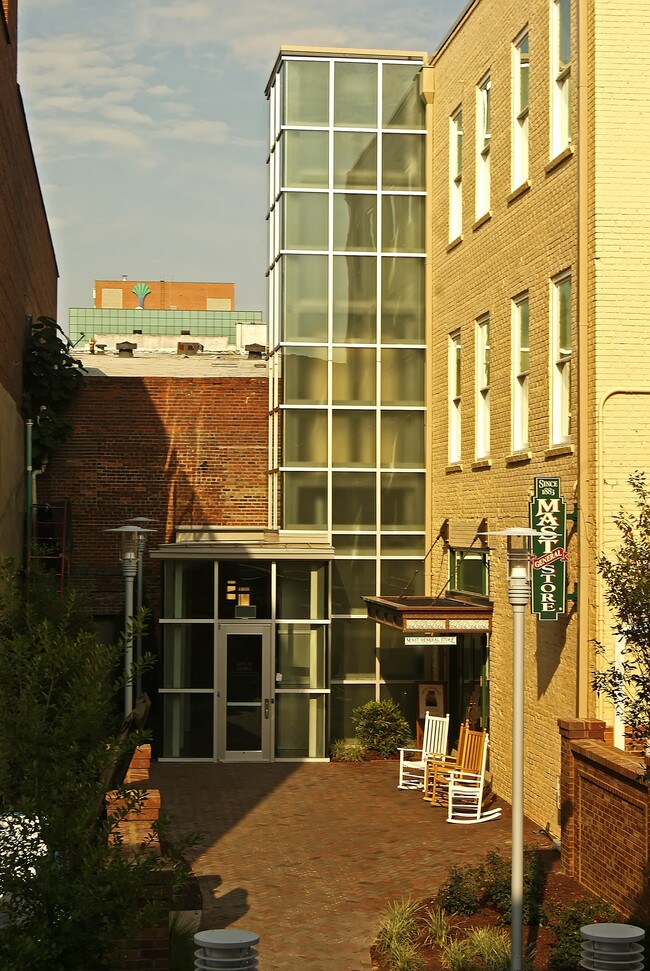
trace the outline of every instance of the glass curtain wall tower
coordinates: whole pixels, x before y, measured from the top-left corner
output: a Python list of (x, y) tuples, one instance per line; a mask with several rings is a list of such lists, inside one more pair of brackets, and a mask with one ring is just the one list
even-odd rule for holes
[(270, 526), (288, 537), (293, 530), (329, 536), (335, 551), (329, 586), (330, 738), (353, 736), (351, 709), (371, 699), (394, 697), (414, 723), (416, 683), (424, 674), (418, 649), (405, 649), (401, 633), (367, 621), (363, 595), (422, 594), (425, 535), (425, 170), (425, 113), (419, 85), (425, 54), (282, 49), (266, 91), (270, 104), (269, 195), (270, 439)]

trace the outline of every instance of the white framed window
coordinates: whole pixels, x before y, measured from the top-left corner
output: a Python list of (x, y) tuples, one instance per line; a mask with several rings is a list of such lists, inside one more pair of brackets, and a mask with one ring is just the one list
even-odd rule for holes
[(461, 460), (461, 332), (458, 330), (450, 334), (449, 341), (448, 383), (449, 387), (449, 417), (448, 422), (449, 464), (458, 464)]
[(449, 169), (450, 173), (449, 222), (449, 238), (450, 242), (457, 239), (462, 233), (462, 150), (463, 132), (462, 109), (460, 106), (450, 118), (450, 150)]
[(559, 154), (571, 143), (571, 0), (552, 0), (551, 17), (551, 139), (551, 159)]
[(477, 459), (487, 458), (490, 453), (490, 320), (489, 315), (484, 315), (477, 320), (476, 325), (476, 443), (475, 454)]
[(571, 310), (571, 275), (568, 271), (551, 280), (551, 445), (557, 445), (569, 441), (571, 436), (571, 369), (572, 345)]
[(525, 451), (529, 445), (528, 415), (529, 411), (529, 361), (530, 357), (529, 334), (529, 297), (526, 292), (512, 300), (512, 452)]
[(491, 135), (490, 105), (491, 97), (491, 78), (487, 74), (478, 85), (477, 90), (476, 165), (476, 215), (477, 219), (487, 213), (490, 207), (490, 177), (491, 165), (490, 161)]
[(513, 46), (513, 87), (512, 152), (512, 188), (516, 189), (528, 180), (529, 172), (529, 43), (528, 27), (515, 40)]

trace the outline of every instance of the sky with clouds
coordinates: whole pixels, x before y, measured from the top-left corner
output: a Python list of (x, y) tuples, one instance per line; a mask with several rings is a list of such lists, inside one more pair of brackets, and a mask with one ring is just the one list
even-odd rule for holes
[(113, 278), (224, 281), (235, 282), (237, 309), (266, 311), (266, 150), (268, 119), (264, 89), (281, 45), (433, 51), (467, 3), (463, 0), (321, 0), (138, 0), (19, 0), (19, 79), (59, 267), (59, 321), (65, 325), (69, 307), (91, 306), (93, 280)]

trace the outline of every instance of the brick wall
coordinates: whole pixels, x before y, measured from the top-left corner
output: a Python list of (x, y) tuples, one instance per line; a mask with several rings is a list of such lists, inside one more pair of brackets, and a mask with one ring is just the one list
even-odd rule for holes
[[(73, 525), (72, 577), (88, 593), (94, 614), (118, 613), (123, 607), (123, 581), (118, 557), (119, 540), (105, 530), (138, 515), (157, 520), (148, 547), (173, 541), (176, 525), (267, 525), (267, 438), (268, 386), (266, 377), (188, 378), (90, 376), (69, 410), (75, 429), (69, 441), (56, 453), (39, 482), (38, 503), (71, 500)], [(145, 590), (156, 613), (160, 594), (160, 563), (145, 556)]]
[(639, 756), (633, 756), (611, 747), (604, 741), (605, 723), (600, 720), (559, 720), (561, 754), (562, 860), (568, 874), (576, 878), (588, 890), (610, 901), (623, 916), (645, 926), (650, 922), (650, 783), (646, 776), (646, 766)]
[(2, 135), (0, 142), (0, 426), (2, 430), (2, 448), (0, 458), (0, 554), (19, 557), (23, 538), (24, 482), (24, 427), (19, 412), (22, 387), (22, 357), (27, 315), (56, 315), (57, 269), (16, 75), (16, 0), (3, 0), (0, 16), (0, 128)]
[[(159, 919), (153, 924), (142, 929), (138, 938), (119, 949), (120, 971), (134, 971), (145, 968), (155, 971), (168, 971), (170, 964), (169, 937), (169, 915), (171, 907), (172, 876), (170, 871), (166, 869), (152, 876), (151, 893), (160, 899), (161, 907)], [(158, 839), (153, 827), (160, 815), (160, 794), (158, 790), (148, 788), (151, 746), (142, 744), (135, 751), (125, 778), (125, 786), (146, 790), (143, 803), (137, 812), (128, 813), (118, 824), (118, 830), (123, 842), (124, 851), (128, 853), (131, 847), (136, 848), (148, 841), (154, 850), (158, 848)], [(117, 814), (122, 805), (115, 792), (108, 792), (107, 797), (107, 812)]]
[(174, 309), (181, 310), (207, 310), (207, 299), (219, 299), (229, 301), (229, 306), (222, 309), (233, 310), (235, 303), (235, 287), (233, 283), (215, 283), (164, 281), (150, 281), (133, 279), (126, 281), (96, 280), (94, 307), (99, 308), (104, 307), (103, 290), (121, 291), (123, 308), (137, 308), (139, 300), (132, 292), (134, 286), (139, 282), (145, 282), (151, 291), (145, 298), (144, 305), (147, 310), (159, 309), (164, 310)]
[[(551, 447), (549, 408), (549, 279), (570, 267), (573, 274), (573, 368), (577, 357), (576, 261), (577, 257), (577, 159), (570, 153), (560, 163), (550, 160), (549, 105), (549, 0), (483, 0), (474, 4), (434, 61), (435, 92), (431, 111), (433, 136), (431, 252), (432, 274), (432, 342), (430, 391), (431, 453), (431, 516), (433, 540), (444, 521), (486, 521), (490, 531), (526, 524), (534, 476), (559, 474), (569, 510), (576, 497), (577, 466), (574, 441), (556, 449)], [(539, 623), (530, 614), (526, 620), (525, 747), (525, 807), (529, 816), (558, 835), (557, 784), (561, 757), (556, 722), (559, 714), (576, 714), (577, 619), (571, 609), (555, 623)], [(505, 540), (495, 538), (490, 541), (490, 596), (494, 603), (493, 630), (490, 642), (490, 716), (491, 764), (496, 792), (511, 798), (512, 618), (508, 603)], [(512, 455), (512, 300), (526, 290), (529, 294), (530, 320), (529, 448)], [(512, 42), (527, 24), (530, 42), (529, 145), (529, 185), (512, 192)], [(489, 218), (477, 220), (475, 211), (477, 86), (489, 70), (491, 79), (491, 189)], [(476, 461), (477, 361), (476, 322), (485, 313), (490, 317), (491, 448), (488, 460)], [(462, 332), (462, 461), (450, 467), (448, 456), (448, 348), (450, 332)], [(463, 237), (453, 245), (449, 238), (449, 198), (450, 118), (461, 104), (463, 116)], [(436, 593), (445, 587), (449, 567), (444, 544), (437, 542), (429, 559), (430, 589)], [(569, 543), (569, 591), (577, 578), (577, 543), (574, 535)], [(573, 370), (572, 411), (576, 415), (578, 386)]]

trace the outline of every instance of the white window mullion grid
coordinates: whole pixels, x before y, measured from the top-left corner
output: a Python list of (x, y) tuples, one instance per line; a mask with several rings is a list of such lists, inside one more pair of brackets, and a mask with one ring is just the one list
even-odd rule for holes
[(490, 116), (491, 84), (490, 76), (486, 75), (477, 86), (476, 111), (477, 122), (476, 133), (476, 219), (488, 213), (490, 207), (491, 157), (491, 120)]
[(515, 40), (513, 46), (513, 109), (512, 132), (512, 188), (516, 189), (528, 180), (529, 172), (529, 45), (528, 27)]
[(553, 0), (551, 14), (551, 154), (551, 158), (556, 157), (571, 143), (571, 0)]
[(476, 321), (476, 420), (475, 453), (476, 459), (483, 459), (488, 457), (490, 453), (490, 322), (489, 315), (485, 315)]
[(449, 169), (450, 173), (449, 200), (449, 239), (451, 243), (462, 235), (462, 147), (463, 131), (462, 110), (460, 106), (450, 118), (450, 150)]
[(569, 441), (571, 436), (571, 358), (572, 354), (571, 317), (571, 273), (565, 273), (551, 281), (551, 423), (551, 445), (563, 444)]
[(448, 380), (449, 386), (449, 407), (448, 428), (449, 450), (448, 458), (450, 464), (458, 464), (461, 460), (461, 333), (460, 330), (450, 333), (449, 346)]
[(528, 294), (523, 294), (513, 300), (512, 307), (512, 451), (516, 453), (527, 449), (529, 445), (528, 416), (529, 374), (529, 301)]

